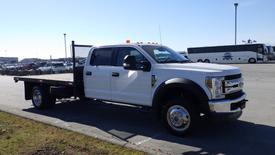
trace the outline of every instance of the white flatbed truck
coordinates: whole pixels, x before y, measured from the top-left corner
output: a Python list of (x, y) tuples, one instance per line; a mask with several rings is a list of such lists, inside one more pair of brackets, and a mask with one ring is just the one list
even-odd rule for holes
[[(25, 100), (32, 100), (34, 107), (38, 109), (44, 109), (53, 107), (57, 98), (67, 98), (76, 97), (80, 98), (101, 100), (140, 106), (149, 108), (156, 113), (163, 122), (165, 127), (172, 133), (178, 135), (184, 135), (193, 129), (197, 124), (202, 114), (216, 117), (229, 116), (236, 119), (241, 116), (246, 103), (246, 95), (243, 90), (243, 78), (239, 68), (230, 66), (204, 63), (193, 63), (173, 50), (165, 46), (153, 44), (124, 44), (120, 45), (112, 45), (96, 47), (91, 48), (84, 67), (76, 67), (75, 61), (73, 67), (73, 74), (44, 75), (36, 76), (14, 77), (15, 82), (24, 81), (25, 87)], [(73, 61), (75, 58), (75, 47), (81, 45), (76, 45), (72, 42)]]

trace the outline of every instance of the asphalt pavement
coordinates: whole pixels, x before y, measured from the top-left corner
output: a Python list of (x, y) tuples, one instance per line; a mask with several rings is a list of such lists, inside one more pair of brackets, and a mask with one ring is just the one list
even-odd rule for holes
[(108, 104), (104, 104), (97, 102), (88, 102), (84, 103), (73, 100), (64, 101), (57, 104), (54, 109), (42, 111), (35, 110), (30, 101), (24, 101), (24, 90), (23, 83), (14, 83), (13, 77), (7, 76), (0, 76), (0, 110), (10, 112), (18, 115), (60, 127), (78, 132), (104, 140), (129, 147), (145, 151), (152, 154), (226, 154), (242, 155), (243, 154), (275, 154), (275, 68), (275, 64), (239, 64), (232, 66), (237, 66), (242, 69), (245, 80), (245, 90), (249, 100), (242, 116), (238, 121), (229, 123), (213, 122), (202, 120), (198, 130), (188, 137), (177, 137), (168, 133), (150, 112), (137, 108)]

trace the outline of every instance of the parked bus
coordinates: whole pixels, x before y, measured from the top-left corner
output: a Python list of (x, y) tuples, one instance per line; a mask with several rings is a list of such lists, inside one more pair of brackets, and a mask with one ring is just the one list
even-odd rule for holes
[(275, 60), (275, 54), (274, 47), (273, 47), (269, 45), (268, 47), (267, 45), (268, 53), (268, 60)]
[(232, 45), (220, 46), (198, 47), (188, 48), (188, 57), (194, 62), (218, 63), (249, 63), (266, 62), (267, 60), (268, 53), (268, 49), (265, 44), (247, 44), (243, 45)]

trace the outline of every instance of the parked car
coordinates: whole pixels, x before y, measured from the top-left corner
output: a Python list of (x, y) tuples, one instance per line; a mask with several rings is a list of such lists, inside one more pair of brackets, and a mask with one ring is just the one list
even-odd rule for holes
[(65, 67), (67, 71), (69, 71), (73, 70), (73, 63), (67, 62), (69, 63), (65, 63)]
[(42, 72), (51, 72), (56, 73), (65, 72), (67, 70), (63, 62), (50, 62), (52, 63), (48, 63), (43, 66), (44, 67), (39, 67), (38, 70)]

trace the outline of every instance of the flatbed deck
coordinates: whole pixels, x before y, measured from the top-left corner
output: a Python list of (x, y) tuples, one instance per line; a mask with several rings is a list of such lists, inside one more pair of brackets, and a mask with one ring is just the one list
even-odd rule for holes
[(74, 81), (73, 80), (73, 74), (71, 73), (67, 73), (65, 74), (55, 74), (41, 75), (23, 76), (18, 77), (14, 77), (14, 79), (16, 82), (21, 81), (27, 82), (42, 83), (56, 85), (72, 86)]

